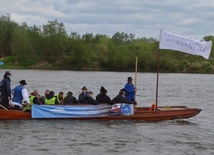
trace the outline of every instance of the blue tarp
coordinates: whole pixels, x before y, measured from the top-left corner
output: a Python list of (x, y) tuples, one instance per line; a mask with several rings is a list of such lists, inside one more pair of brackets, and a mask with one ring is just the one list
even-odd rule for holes
[[(91, 105), (83, 106), (75, 105), (71, 106), (55, 105), (32, 105), (32, 114), (31, 112), (32, 118), (76, 118), (85, 117), (108, 116), (110, 113), (111, 108), (114, 106), (108, 105)], [(120, 116), (121, 115), (131, 115), (134, 113), (133, 106), (133, 105), (122, 103), (124, 104), (117, 104), (121, 110)]]
[(0, 66), (4, 64), (4, 62), (0, 61)]
[(107, 116), (108, 113), (111, 108), (111, 106), (90, 105), (86, 106), (68, 106), (42, 105), (33, 105), (32, 108), (32, 118), (69, 118), (82, 117), (86, 117), (103, 116)]

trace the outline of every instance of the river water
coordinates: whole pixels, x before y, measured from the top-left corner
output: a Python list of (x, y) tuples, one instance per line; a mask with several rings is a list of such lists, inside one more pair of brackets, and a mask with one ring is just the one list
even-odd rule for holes
[[(117, 154), (130, 155), (214, 155), (214, 101), (213, 97), (214, 91), (214, 75), (210, 74), (168, 74), (160, 74), (159, 79), (158, 105), (162, 106), (169, 105), (184, 105), (194, 107), (202, 108), (202, 112), (198, 115), (192, 118), (183, 120), (175, 120), (152, 123), (124, 121), (109, 121), (105, 122), (93, 121), (46, 120), (14, 121), (0, 121), (0, 130), (1, 134), (0, 139), (0, 155), (21, 155), (19, 154), (43, 155), (113, 155)], [(138, 90), (136, 94), (136, 99), (139, 106), (149, 106), (155, 102), (156, 94), (156, 79), (157, 75), (154, 73), (138, 73), (136, 78), (134, 73), (124, 72), (95, 72), (61, 71), (37, 70), (10, 70), (12, 74), (11, 81), (11, 86), (14, 87), (19, 84), (20, 80), (25, 79), (27, 83), (26, 87), (30, 93), (35, 89), (39, 90), (42, 95), (46, 89), (54, 90), (57, 94), (60, 90), (66, 93), (71, 90), (76, 98), (84, 85), (93, 92), (95, 97), (99, 93), (100, 86), (104, 86), (108, 91), (108, 95), (112, 98), (117, 95), (120, 89), (124, 87), (128, 77), (130, 76), (136, 80), (136, 86)], [(6, 70), (1, 69), (0, 75), (3, 75)]]

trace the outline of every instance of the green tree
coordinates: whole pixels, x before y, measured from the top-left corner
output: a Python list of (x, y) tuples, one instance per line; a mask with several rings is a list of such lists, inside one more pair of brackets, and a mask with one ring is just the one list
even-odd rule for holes
[(56, 20), (52, 21), (49, 21), (48, 24), (44, 25), (43, 26), (43, 46), (42, 46), (44, 50), (43, 54), (46, 59), (51, 61), (52, 62), (57, 61), (58, 58), (63, 55), (66, 49), (66, 45), (68, 40), (68, 36), (63, 23), (60, 23)]
[(4, 15), (0, 17), (0, 57), (4, 57), (12, 55), (11, 54), (11, 43), (13, 35), (13, 33), (18, 26), (18, 24), (12, 21), (11, 22), (10, 16), (8, 13), (5, 17)]

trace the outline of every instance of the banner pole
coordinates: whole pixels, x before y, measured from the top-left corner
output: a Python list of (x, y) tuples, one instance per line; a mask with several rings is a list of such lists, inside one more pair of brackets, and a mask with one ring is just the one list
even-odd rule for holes
[[(137, 67), (138, 57), (136, 57), (135, 68), (135, 88), (137, 88)], [(136, 91), (135, 93), (135, 97), (134, 97), (136, 101)]]
[(159, 78), (160, 64), (160, 49), (158, 49), (158, 58), (157, 59), (158, 63), (157, 66), (158, 64), (157, 69), (157, 75), (156, 88), (156, 103), (154, 104), (156, 104), (155, 108), (156, 106), (155, 110), (157, 110), (158, 102), (158, 92)]

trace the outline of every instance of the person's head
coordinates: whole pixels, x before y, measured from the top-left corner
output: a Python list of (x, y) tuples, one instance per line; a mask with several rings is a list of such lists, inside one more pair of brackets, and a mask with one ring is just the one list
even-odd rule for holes
[(24, 86), (24, 85), (28, 85), (27, 84), (25, 80), (23, 80), (19, 81), (20, 84)]
[(101, 95), (102, 94), (106, 94), (107, 92), (107, 90), (102, 86), (100, 90)]
[(37, 96), (39, 94), (38, 90), (34, 90), (32, 94), (35, 96)]
[(10, 77), (12, 74), (8, 71), (6, 71), (3, 77)]
[(59, 92), (59, 94), (58, 94), (60, 98), (63, 98), (64, 97), (64, 93), (63, 92)]
[(124, 88), (119, 91), (119, 95), (124, 97), (126, 93), (125, 89)]
[(39, 99), (41, 98), (41, 95), (39, 94), (34, 95)]
[(133, 81), (132, 77), (128, 77), (128, 80), (127, 78), (128, 83), (132, 83), (132, 79)]
[(91, 91), (89, 91), (88, 94), (90, 97), (93, 97), (93, 92)]
[(72, 96), (73, 94), (70, 90), (67, 94), (67, 96)]
[(84, 93), (88, 92), (87, 91), (87, 90), (86, 86), (83, 86), (82, 91)]
[(47, 88), (47, 91), (46, 89), (44, 95), (46, 96), (50, 94), (50, 92)]

